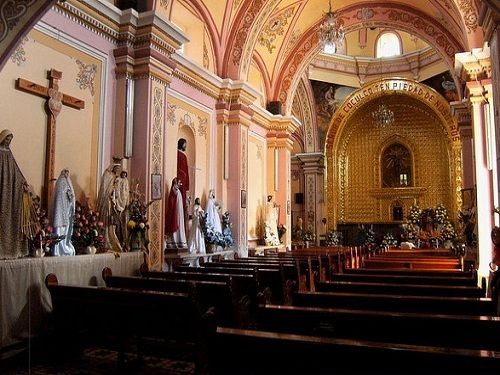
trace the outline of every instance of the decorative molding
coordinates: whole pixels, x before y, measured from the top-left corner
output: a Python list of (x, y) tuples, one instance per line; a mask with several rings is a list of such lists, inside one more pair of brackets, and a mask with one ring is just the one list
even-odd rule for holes
[(78, 74), (76, 78), (76, 83), (79, 84), (79, 88), (82, 90), (89, 88), (92, 96), (94, 96), (95, 77), (97, 72), (97, 64), (89, 64), (87, 65), (80, 60), (76, 60), (79, 70)]
[(271, 55), (276, 47), (275, 42), (278, 36), (282, 36), (285, 32), (285, 28), (288, 24), (288, 19), (292, 17), (294, 13), (294, 7), (289, 7), (275, 17), (270, 19), (267, 24), (263, 29), (260, 34), (258, 38), (258, 43), (266, 48)]
[(467, 27), (468, 33), (475, 32), (478, 26), (478, 14), (474, 4), (472, 0), (458, 0), (458, 4), (459, 8), (462, 13), (462, 17), (466, 27)]
[(166, 9), (167, 9), (169, 2), (168, 0), (160, 0), (160, 6)]
[(28, 9), (36, 3), (36, 0), (4, 0), (0, 6), (0, 42), (2, 42), (7, 36), (9, 32), (15, 27), (22, 17), (28, 13)]
[(207, 134), (208, 122), (208, 118), (203, 118), (199, 116), (198, 117), (198, 135), (204, 137), (206, 140)]
[(171, 126), (175, 126), (176, 120), (175, 111), (177, 108), (177, 106), (169, 103), (168, 101), (167, 104), (167, 122), (170, 123)]
[(25, 43), (29, 41), (29, 37), (24, 37), (20, 44), (19, 44), (14, 52), (11, 56), (11, 61), (17, 65), (19, 66), (23, 65), (26, 61), (26, 53), (24, 47)]
[[(162, 147), (163, 141), (163, 107), (165, 92), (161, 89), (155, 86), (153, 94), (153, 128), (151, 136), (150, 169), (150, 174), (161, 173), (163, 162), (163, 151)], [(150, 241), (149, 248), (149, 265), (150, 269), (162, 269), (163, 256), (162, 217), (162, 201), (158, 200), (151, 203), (148, 210), (148, 217), (150, 225), (149, 234)]]

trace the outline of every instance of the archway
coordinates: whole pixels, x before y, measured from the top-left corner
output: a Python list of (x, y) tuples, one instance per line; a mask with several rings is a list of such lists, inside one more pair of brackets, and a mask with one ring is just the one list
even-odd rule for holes
[[(325, 151), (327, 167), (326, 189), (327, 193), (327, 212), (328, 222), (331, 227), (336, 227), (338, 222), (356, 221), (363, 222), (389, 220), (385, 213), (389, 213), (388, 204), (398, 198), (408, 206), (421, 199), (425, 204), (436, 205), (438, 200), (444, 200), (455, 214), (461, 206), (460, 186), (462, 181), (461, 158), (461, 144), (456, 121), (449, 113), (449, 104), (442, 96), (432, 89), (415, 81), (407, 79), (382, 79), (368, 84), (349, 95), (335, 113), (329, 126), (325, 144)], [(380, 171), (376, 166), (380, 164), (380, 158), (384, 148), (396, 140), (400, 143), (409, 138), (414, 145), (410, 147), (415, 158), (415, 177), (414, 186), (386, 189), (380, 188)], [(407, 127), (375, 129), (371, 119), (371, 113), (382, 99), (395, 110), (396, 123), (400, 122)], [(365, 146), (356, 146), (367, 155), (363, 160), (364, 165), (353, 171), (349, 162), (350, 142), (362, 126)], [(361, 211), (365, 211), (364, 216), (349, 214), (353, 204), (347, 198), (357, 196), (362, 200)], [(348, 178), (354, 174), (366, 175), (366, 190), (360, 193), (361, 186)], [(421, 125), (409, 128), (410, 120), (397, 120), (402, 115), (407, 116), (412, 113)], [(439, 159), (438, 155), (443, 160), (432, 163), (432, 158)], [(429, 188), (429, 181), (434, 181), (436, 185)], [(421, 165), (428, 165), (428, 170), (423, 169)], [(365, 145), (371, 145), (372, 149), (367, 150)], [(365, 214), (374, 210), (373, 215)], [(439, 192), (439, 187), (447, 191)], [(434, 141), (434, 146), (429, 146)]]

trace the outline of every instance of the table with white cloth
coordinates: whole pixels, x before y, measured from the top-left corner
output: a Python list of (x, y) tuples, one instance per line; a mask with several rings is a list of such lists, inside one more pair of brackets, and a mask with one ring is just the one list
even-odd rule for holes
[(101, 274), (104, 267), (110, 267), (114, 275), (130, 276), (138, 274), (140, 265), (143, 260), (143, 252), (132, 252), (130, 253), (109, 253), (90, 255), (35, 258), (26, 258), (11, 260), (0, 260), (0, 358), (8, 356), (11, 349), (26, 344), (30, 338), (38, 336), (46, 331), (50, 313), (52, 309), (50, 293), (46, 287), (44, 281), (47, 274), (54, 273), (62, 284), (103, 286), (104, 284)]

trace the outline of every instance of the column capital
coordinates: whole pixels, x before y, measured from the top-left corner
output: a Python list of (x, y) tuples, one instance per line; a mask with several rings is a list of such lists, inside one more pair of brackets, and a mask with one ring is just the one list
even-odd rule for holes
[(474, 48), (469, 52), (459, 53), (455, 54), (455, 70), (459, 72), (462, 79), (466, 81), (473, 81), (477, 79), (487, 78), (491, 78), (491, 69), (490, 48), (486, 44), (483, 48)]
[(128, 12), (123, 14), (118, 35), (118, 46), (113, 52), (116, 65), (115, 73), (117, 78), (130, 77), (135, 79), (150, 78), (158, 81), (165, 85), (169, 85), (172, 79), (172, 74), (178, 65), (171, 57), (182, 45), (189, 40), (185, 34), (170, 23), (151, 13), (147, 12), (137, 14)]
[(316, 152), (314, 153), (304, 153), (296, 154), (295, 157), (299, 159), (303, 164), (304, 173), (315, 173), (324, 172), (325, 167), (324, 163), (325, 157), (323, 153)]

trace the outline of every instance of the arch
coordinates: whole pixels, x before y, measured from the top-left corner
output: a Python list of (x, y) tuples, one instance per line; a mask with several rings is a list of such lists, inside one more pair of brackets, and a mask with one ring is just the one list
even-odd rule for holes
[[(454, 71), (454, 57), (456, 53), (467, 50), (467, 40), (458, 39), (441, 24), (436, 24), (434, 19), (421, 11), (406, 5), (392, 3), (376, 5), (371, 9), (373, 12), (372, 17), (368, 20), (371, 26), (390, 27), (417, 35), (435, 48), (445, 61), (450, 71)], [(301, 76), (314, 56), (319, 52), (317, 30), (318, 24), (315, 24), (305, 33), (288, 57), (282, 67), (275, 90), (270, 100), (281, 100), (284, 113), (289, 114), (289, 100), (296, 88), (297, 76)], [(365, 4), (358, 4), (343, 9), (337, 13), (339, 18), (343, 21), (346, 32), (352, 32), (367, 26), (366, 21), (358, 15)], [(456, 85), (460, 88), (460, 83), (456, 81)]]
[(243, 3), (239, 9), (229, 35), (229, 39), (226, 46), (221, 73), (221, 78), (229, 78), (236, 80), (243, 77), (242, 72), (246, 72), (253, 54), (254, 48), (257, 41), (258, 35), (268, 17), (280, 0), (252, 0), (247, 3)]
[[(374, 47), (375, 54), (374, 58), (380, 58), (397, 56), (402, 54), (403, 50), (402, 43), (400, 35), (396, 32), (391, 30), (387, 30), (380, 32), (375, 41), (375, 49)], [(391, 43), (391, 49), (395, 51), (397, 47), (397, 52), (393, 53), (386, 51), (386, 52), (379, 50), (385, 46), (381, 45), (384, 41), (385, 38), (387, 44)]]
[(390, 188), (406, 186), (413, 186), (413, 160), (411, 151), (404, 143), (395, 141), (387, 145), (386, 146), (379, 155), (379, 167), (378, 169), (381, 177), (380, 182), (380, 188)]
[(375, 180), (379, 182), (378, 186), (383, 187), (381, 170), (382, 168), (382, 162), (381, 157), (383, 153), (391, 144), (395, 144), (397, 143), (401, 144), (408, 149), (411, 159), (411, 168), (412, 174), (410, 184), (409, 182), (407, 186), (415, 185), (415, 181), (418, 181), (419, 177), (418, 175), (419, 171), (416, 167), (416, 162), (420, 157), (417, 147), (412, 140), (397, 133), (396, 133), (383, 140), (382, 140), (376, 153), (374, 156), (373, 163), (376, 167), (374, 170), (375, 176)]
[(338, 176), (335, 175), (335, 167), (339, 162), (336, 158), (335, 152), (340, 146), (339, 134), (341, 134), (349, 120), (358, 109), (390, 91), (395, 94), (408, 96), (424, 104), (440, 120), (448, 142), (449, 157), (451, 162), (450, 168), (450, 184), (454, 193), (452, 199), (452, 212), (458, 212), (462, 201), (460, 190), (462, 184), (461, 145), (457, 122), (450, 113), (449, 103), (436, 91), (416, 81), (401, 78), (399, 79), (383, 79), (371, 82), (349, 95), (339, 107), (335, 113), (328, 128), (325, 145), (326, 165), (327, 207), (328, 222), (335, 225), (338, 219), (335, 205), (336, 187)]

